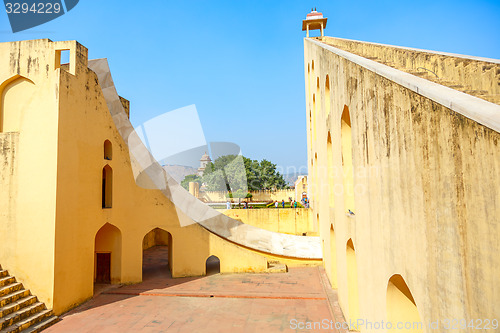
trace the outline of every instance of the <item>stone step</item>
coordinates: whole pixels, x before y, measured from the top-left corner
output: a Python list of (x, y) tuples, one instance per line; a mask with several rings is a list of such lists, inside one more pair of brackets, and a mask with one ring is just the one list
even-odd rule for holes
[(26, 329), (39, 323), (52, 316), (53, 316), (53, 314), (51, 310), (43, 310), (32, 315), (17, 323), (2, 330), (0, 330), (0, 333), (17, 333), (21, 332)]
[(22, 284), (18, 282), (15, 282), (8, 285), (4, 286), (0, 288), (0, 297), (3, 296), (5, 296), (9, 294), (22, 289), (23, 288)]
[(266, 272), (269, 273), (284, 273), (288, 272), (288, 269), (286, 265), (285, 264), (277, 263), (272, 263), (274, 264), (269, 263)]
[(21, 321), (45, 310), (45, 306), (42, 302), (37, 302), (10, 314), (4, 318), (0, 319), (0, 329), (5, 329)]
[(0, 269), (0, 277), (5, 277), (9, 275), (7, 270), (4, 270)]
[(9, 285), (15, 282), (15, 278), (11, 276), (8, 276), (0, 278), (0, 287)]
[(15, 312), (22, 308), (26, 307), (37, 302), (37, 297), (35, 296), (29, 295), (29, 296), (21, 298), (2, 307), (0, 307), (0, 319), (7, 316), (8, 315)]
[(30, 296), (30, 294), (29, 290), (22, 289), (15, 292), (2, 297), (0, 297), (0, 307), (4, 307), (6, 305), (15, 302), (20, 299), (25, 297)]
[(53, 325), (59, 321), (60, 319), (56, 316), (52, 315), (54, 316), (49, 317), (35, 325), (31, 326), (22, 332), (25, 333), (37, 333)]

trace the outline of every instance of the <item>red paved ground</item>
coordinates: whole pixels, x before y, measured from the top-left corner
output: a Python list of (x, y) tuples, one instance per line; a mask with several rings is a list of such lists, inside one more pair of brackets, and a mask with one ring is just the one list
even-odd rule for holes
[(329, 287), (324, 270), (316, 267), (300, 268), (290, 268), (288, 273), (262, 274), (217, 274), (204, 277), (172, 279), (167, 264), (166, 247), (156, 247), (145, 251), (143, 283), (115, 288), (100, 288), (101, 293), (88, 302), (64, 315), (61, 322), (46, 330), (47, 333), (64, 332), (187, 332), (324, 332), (339, 332), (332, 329), (295, 329), (293, 319), (301, 323), (325, 321), (334, 327), (334, 322), (344, 322), (336, 297), (336, 292)]

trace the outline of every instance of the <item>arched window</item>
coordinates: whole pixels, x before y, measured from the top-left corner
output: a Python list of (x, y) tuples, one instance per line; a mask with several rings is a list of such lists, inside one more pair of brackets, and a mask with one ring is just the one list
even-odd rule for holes
[(331, 135), (330, 131), (328, 131), (327, 138), (327, 172), (329, 196), (329, 207), (334, 207), (334, 178), (333, 157), (333, 151)]
[(314, 141), (311, 142), (311, 146), (314, 150), (315, 145), (316, 135), (317, 128), (316, 127), (317, 116), (316, 99), (316, 94), (313, 94), (313, 105), (312, 124), (312, 136)]
[(330, 250), (329, 254), (330, 258), (330, 281), (332, 288), (337, 288), (338, 285), (337, 280), (337, 259), (336, 240), (335, 233), (332, 225), (330, 225)]
[(357, 268), (357, 264), (355, 251), (352, 239), (349, 239), (346, 245), (347, 276), (348, 292), (348, 312), (349, 318), (353, 323), (360, 319), (359, 302), (358, 279)]
[(402, 276), (398, 274), (394, 274), (389, 280), (387, 288), (387, 299), (386, 303), (387, 311), (387, 320), (395, 323), (400, 322), (406, 325), (404, 328), (399, 328), (393, 327), (393, 329), (388, 332), (410, 332), (414, 333), (419, 332), (423, 332), (423, 327), (419, 325), (421, 322), (416, 303), (410, 290)]
[(112, 168), (108, 165), (107, 165), (103, 168), (102, 173), (102, 208), (112, 208), (112, 187), (113, 181), (112, 179), (113, 175)]
[(330, 86), (330, 82), (329, 75), (326, 75), (325, 84), (325, 105), (326, 117), (328, 117), (330, 113), (331, 105)]
[(354, 190), (354, 176), (353, 163), (352, 142), (351, 121), (349, 109), (346, 105), (344, 107), (341, 120), (341, 147), (342, 157), (344, 193), (344, 208), (347, 213), (349, 209), (350, 210), (355, 213)]
[(30, 80), (18, 75), (6, 81), (0, 85), (0, 132), (19, 132), (21, 128), (21, 123), (24, 111), (31, 99), (31, 98), (35, 91), (35, 84)]
[(112, 160), (112, 145), (110, 141), (108, 140), (107, 139), (104, 143), (104, 159), (107, 160)]

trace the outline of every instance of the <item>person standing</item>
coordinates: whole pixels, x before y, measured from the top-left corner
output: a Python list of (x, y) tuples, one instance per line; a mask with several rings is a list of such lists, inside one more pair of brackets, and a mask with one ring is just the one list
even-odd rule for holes
[(231, 204), (229, 200), (226, 202), (226, 209), (231, 209)]
[(285, 208), (285, 202), (283, 198), (282, 203), (282, 208)]
[(275, 202), (275, 208), (278, 208), (279, 206), (279, 204), (277, 200)]

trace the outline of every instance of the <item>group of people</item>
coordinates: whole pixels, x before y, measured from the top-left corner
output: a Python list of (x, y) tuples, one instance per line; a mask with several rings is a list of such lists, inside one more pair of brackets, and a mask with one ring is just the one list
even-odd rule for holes
[[(290, 204), (289, 207), (292, 208), (298, 208), (298, 202), (290, 197), (289, 196), (289, 200)], [(285, 208), (285, 202), (284, 198), (281, 202), (277, 201), (276, 200), (274, 204), (275, 208), (279, 208), (280, 204), (282, 208)], [(304, 206), (305, 208), (305, 205)]]
[[(298, 202), (290, 197), (289, 196), (289, 201), (290, 203), (289, 207), (292, 208), (298, 208)], [(279, 208), (281, 204), (281, 208), (285, 208), (285, 201), (284, 199), (280, 202), (276, 200), (274, 203), (275, 208)], [(309, 208), (309, 201), (307, 197), (305, 197), (301, 199), (301, 203), (303, 207), (308, 208)], [(232, 208), (231, 203), (229, 200), (226, 203), (226, 209), (230, 209)], [(245, 201), (243, 204), (244, 205), (243, 209), (248, 209), (249, 207), (248, 202)]]

